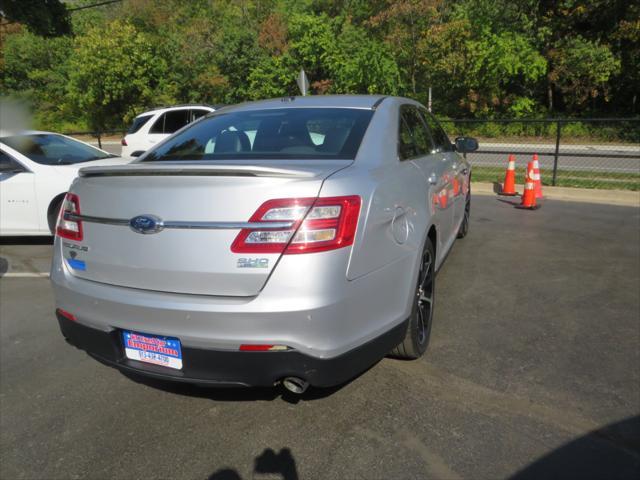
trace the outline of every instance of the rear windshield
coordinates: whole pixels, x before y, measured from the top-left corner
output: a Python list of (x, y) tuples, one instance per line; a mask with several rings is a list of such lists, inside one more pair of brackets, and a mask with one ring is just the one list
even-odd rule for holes
[(134, 119), (133, 123), (127, 131), (127, 133), (131, 134), (135, 133), (141, 129), (143, 125), (144, 125), (153, 117), (153, 113), (148, 115), (142, 115)]
[(354, 159), (373, 113), (369, 110), (342, 108), (283, 108), (235, 112), (221, 112), (195, 123), (146, 154), (140, 161), (178, 161), (244, 159)]
[(56, 134), (30, 134), (28, 135), (20, 135), (0, 138), (0, 141), (37, 163), (45, 165), (64, 165), (80, 163), (95, 160), (113, 157), (115, 156), (79, 141)]

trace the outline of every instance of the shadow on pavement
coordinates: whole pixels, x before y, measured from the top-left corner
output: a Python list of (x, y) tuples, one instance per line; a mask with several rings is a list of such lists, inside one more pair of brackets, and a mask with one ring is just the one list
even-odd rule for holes
[(551, 452), (512, 476), (510, 480), (557, 479), (635, 479), (640, 478), (640, 416), (635, 416), (591, 432)]
[(0, 237), (0, 245), (53, 245), (54, 236), (10, 236), (8, 237)]
[(213, 387), (177, 382), (165, 381), (129, 372), (121, 371), (120, 373), (133, 381), (156, 389), (175, 394), (228, 402), (252, 401), (272, 401), (279, 398), (287, 403), (296, 404), (302, 401), (310, 401), (322, 399), (330, 396), (344, 387), (347, 383), (333, 387), (323, 388), (316, 388), (310, 387), (303, 395), (293, 394), (280, 386), (268, 387)]
[[(255, 458), (253, 474), (277, 474), (281, 475), (282, 480), (297, 480), (299, 479), (294, 458), (289, 448), (283, 448), (277, 455), (274, 450), (269, 448), (264, 450), (262, 454)], [(207, 480), (243, 480), (235, 469), (228, 468), (224, 468), (213, 473)]]

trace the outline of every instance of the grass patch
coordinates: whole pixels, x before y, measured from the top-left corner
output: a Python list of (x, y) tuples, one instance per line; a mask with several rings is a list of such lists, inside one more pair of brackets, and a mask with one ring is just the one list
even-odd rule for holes
[[(640, 174), (632, 173), (602, 172), (591, 172), (571, 170), (558, 170), (556, 180), (556, 186), (601, 189), (615, 189), (636, 191), (640, 190)], [(473, 166), (473, 181), (494, 182), (502, 183), (504, 180), (505, 169), (500, 167)], [(552, 183), (552, 173), (545, 171), (541, 173), (542, 184), (549, 187)], [(516, 171), (516, 182), (520, 184), (524, 184), (524, 172)]]

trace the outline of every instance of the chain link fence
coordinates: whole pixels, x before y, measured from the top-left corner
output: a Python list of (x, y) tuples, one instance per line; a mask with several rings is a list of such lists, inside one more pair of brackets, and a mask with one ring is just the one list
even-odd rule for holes
[(441, 124), (452, 138), (459, 136), (473, 136), (479, 139), (480, 146), (479, 151), (466, 155), (473, 166), (474, 181), (502, 182), (510, 153), (516, 156), (517, 182), (523, 183), (527, 162), (531, 160), (534, 153), (539, 155), (542, 183), (547, 185), (590, 188), (640, 190), (640, 118), (626, 119), (609, 118), (581, 119), (440, 119)]

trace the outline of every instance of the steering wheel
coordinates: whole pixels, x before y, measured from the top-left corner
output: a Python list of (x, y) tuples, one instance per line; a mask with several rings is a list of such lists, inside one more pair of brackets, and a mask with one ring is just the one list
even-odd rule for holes
[(72, 161), (74, 158), (74, 156), (70, 154), (64, 154), (64, 155), (57, 159), (56, 162), (58, 164), (66, 164), (73, 163)]

